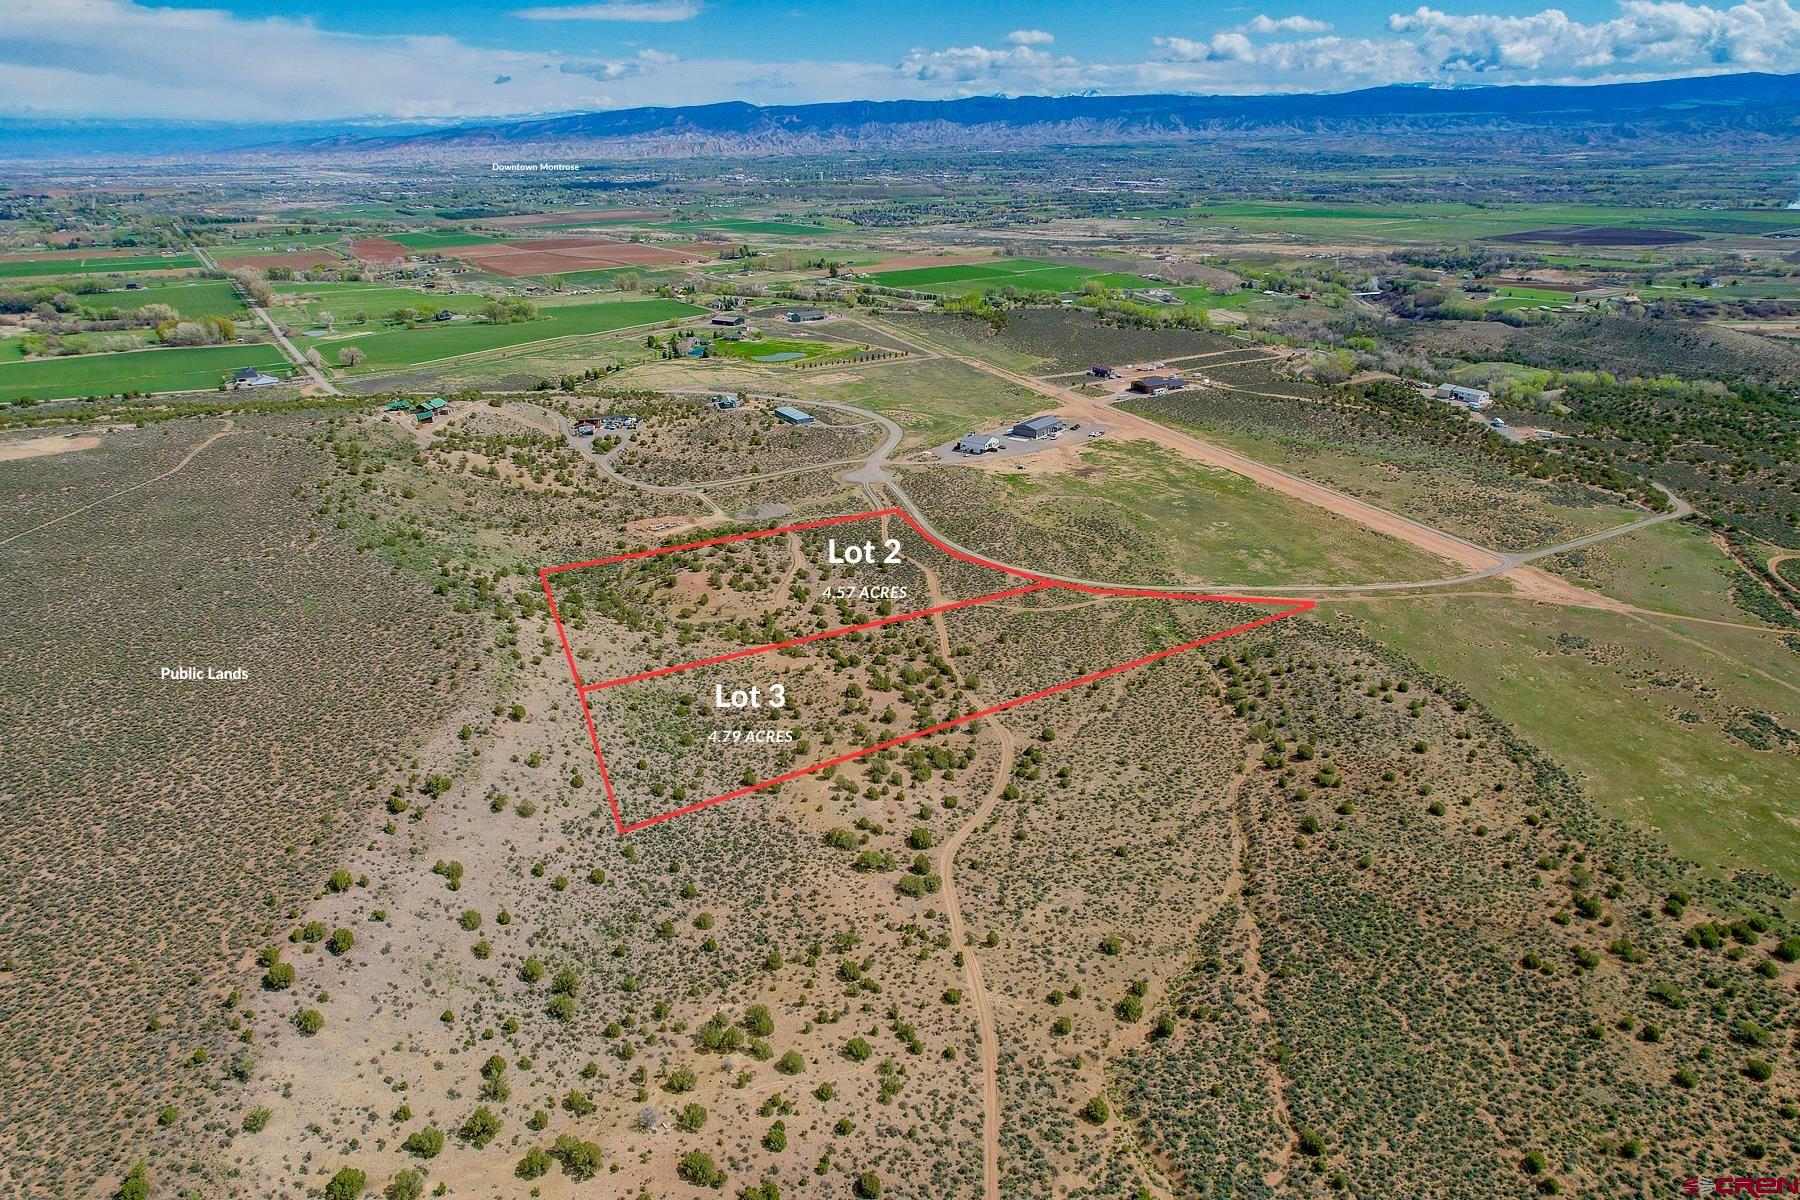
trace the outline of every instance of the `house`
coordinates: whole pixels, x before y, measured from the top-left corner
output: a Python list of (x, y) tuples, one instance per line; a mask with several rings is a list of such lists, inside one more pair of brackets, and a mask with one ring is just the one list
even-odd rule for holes
[(722, 411), (740, 409), (742, 402), (737, 393), (722, 393), (711, 398), (711, 407)]
[(433, 319), (438, 322), (447, 322), (453, 320), (454, 316), (453, 311), (446, 309), (442, 309), (435, 314)]
[(790, 406), (780, 406), (774, 409), (774, 413), (778, 419), (786, 423), (796, 425), (809, 425), (815, 423), (815, 418), (804, 411)]
[(1002, 446), (999, 438), (991, 435), (972, 432), (963, 436), (955, 445), (955, 450), (960, 453), (974, 455), (983, 454), (1000, 450)]
[(1464, 405), (1473, 410), (1479, 410), (1490, 406), (1492, 402), (1491, 393), (1487, 390), (1446, 383), (1438, 386), (1437, 391), (1441, 398)]
[(584, 419), (586, 423), (607, 430), (623, 429), (628, 430), (636, 428), (639, 422), (637, 417), (626, 414), (600, 414)]
[(403, 411), (410, 410), (412, 406), (410, 401), (402, 399), (394, 399), (386, 404), (384, 411)]
[(594, 435), (596, 428), (591, 422), (583, 421), (576, 425), (575, 432), (578, 437), (590, 437)]
[(675, 339), (674, 350), (677, 356), (684, 357), (704, 358), (708, 356), (709, 348), (707, 343), (692, 336), (685, 335)]
[(742, 314), (728, 313), (718, 313), (711, 318), (710, 323), (714, 327), (736, 328), (745, 326), (745, 319)]
[(829, 314), (824, 310), (813, 308), (791, 310), (786, 313), (786, 320), (794, 323), (826, 320)]
[(1130, 383), (1130, 390), (1139, 394), (1158, 395), (1185, 387), (1187, 383), (1178, 377), (1169, 376), (1147, 375)]
[(232, 377), (228, 385), (232, 389), (254, 388), (279, 384), (281, 380), (254, 367), (245, 367), (238, 370)]
[(1109, 379), (1119, 378), (1119, 371), (1111, 366), (1101, 365), (1093, 365), (1090, 370), (1090, 374), (1096, 378)]
[(1009, 434), (1014, 437), (1030, 439), (1055, 438), (1068, 427), (1059, 417), (1047, 415), (1032, 418), (1014, 425)]

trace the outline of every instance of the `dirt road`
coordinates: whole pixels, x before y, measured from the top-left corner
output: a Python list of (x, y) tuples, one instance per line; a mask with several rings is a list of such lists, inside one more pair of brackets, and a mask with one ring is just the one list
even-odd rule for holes
[(954, 859), (969, 837), (988, 822), (1012, 773), (1015, 749), (1011, 734), (991, 718), (983, 725), (997, 737), (1001, 753), (993, 782), (986, 796), (967, 822), (945, 841), (938, 862), (951, 943), (962, 956), (965, 988), (974, 1007), (980, 1041), (981, 1088), (983, 1109), (983, 1200), (999, 1200), (999, 1134), (1001, 1114), (998, 1080), (998, 1042), (993, 1011), (973, 946), (969, 944), (954, 878)]
[(910, 331), (902, 333), (883, 323), (879, 328), (900, 341), (917, 341), (919, 347), (1043, 395), (1078, 421), (1102, 423), (1116, 435), (1141, 437), (1175, 449), (1196, 461), (1235, 472), (1270, 489), (1353, 520), (1471, 570), (1480, 571), (1504, 565), (1504, 557), (1486, 548), (1212, 443), (1088, 397), (1075, 390), (1042, 379), (1018, 373), (968, 355), (961, 355)]

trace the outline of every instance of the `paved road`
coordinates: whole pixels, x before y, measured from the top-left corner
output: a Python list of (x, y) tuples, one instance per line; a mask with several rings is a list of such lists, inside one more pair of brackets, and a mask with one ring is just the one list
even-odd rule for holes
[[(265, 309), (234, 279), (233, 283), (250, 312), (268, 331), (275, 342), (292, 364), (309, 377), (315, 387), (330, 395), (342, 394), (336, 386), (318, 369), (311, 364), (304, 355), (286, 336)], [(220, 270), (218, 264), (206, 249), (190, 241), (190, 247), (207, 269)]]

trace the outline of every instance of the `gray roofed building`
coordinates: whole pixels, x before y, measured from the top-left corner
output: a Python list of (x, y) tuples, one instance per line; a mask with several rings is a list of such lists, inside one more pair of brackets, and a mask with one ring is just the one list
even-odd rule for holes
[(1043, 415), (1016, 424), (1011, 431), (1011, 436), (1031, 439), (1053, 437), (1059, 434), (1067, 428), (1066, 424), (1059, 418), (1053, 415)]

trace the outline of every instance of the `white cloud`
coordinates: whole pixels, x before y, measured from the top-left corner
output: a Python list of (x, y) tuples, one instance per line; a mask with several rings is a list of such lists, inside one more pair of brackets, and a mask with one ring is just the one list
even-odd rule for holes
[(979, 45), (933, 50), (915, 48), (904, 57), (898, 70), (909, 79), (929, 83), (964, 85), (962, 93), (998, 90), (1077, 90), (1087, 85), (1081, 82), (1088, 67), (1072, 56), (1054, 55), (1038, 48), (1041, 43), (1017, 43), (1009, 49), (989, 49)]
[(530, 7), (513, 13), (516, 18), (538, 21), (603, 21), (661, 23), (688, 21), (699, 15), (703, 6), (695, 0), (628, 0), (622, 2)]
[(1009, 33), (1006, 40), (1010, 43), (1017, 46), (1038, 45), (1045, 45), (1053, 43), (1055, 39), (1051, 33), (1038, 29), (1019, 29)]
[(1405, 37), (1440, 73), (1482, 75), (1543, 71), (1583, 73), (1601, 70), (1642, 74), (1725, 68), (1792, 71), (1800, 64), (1800, 13), (1786, 0), (1746, 0), (1729, 8), (1658, 0), (1621, 0), (1618, 17), (1594, 23), (1577, 22), (1556, 8), (1521, 16), (1482, 14), (1454, 15), (1423, 6), (1410, 13), (1389, 16), (1388, 32)]
[(1316, 34), (1328, 32), (1333, 28), (1331, 23), (1300, 15), (1275, 18), (1263, 14), (1259, 14), (1241, 28), (1246, 31), (1259, 34), (1286, 33)]

